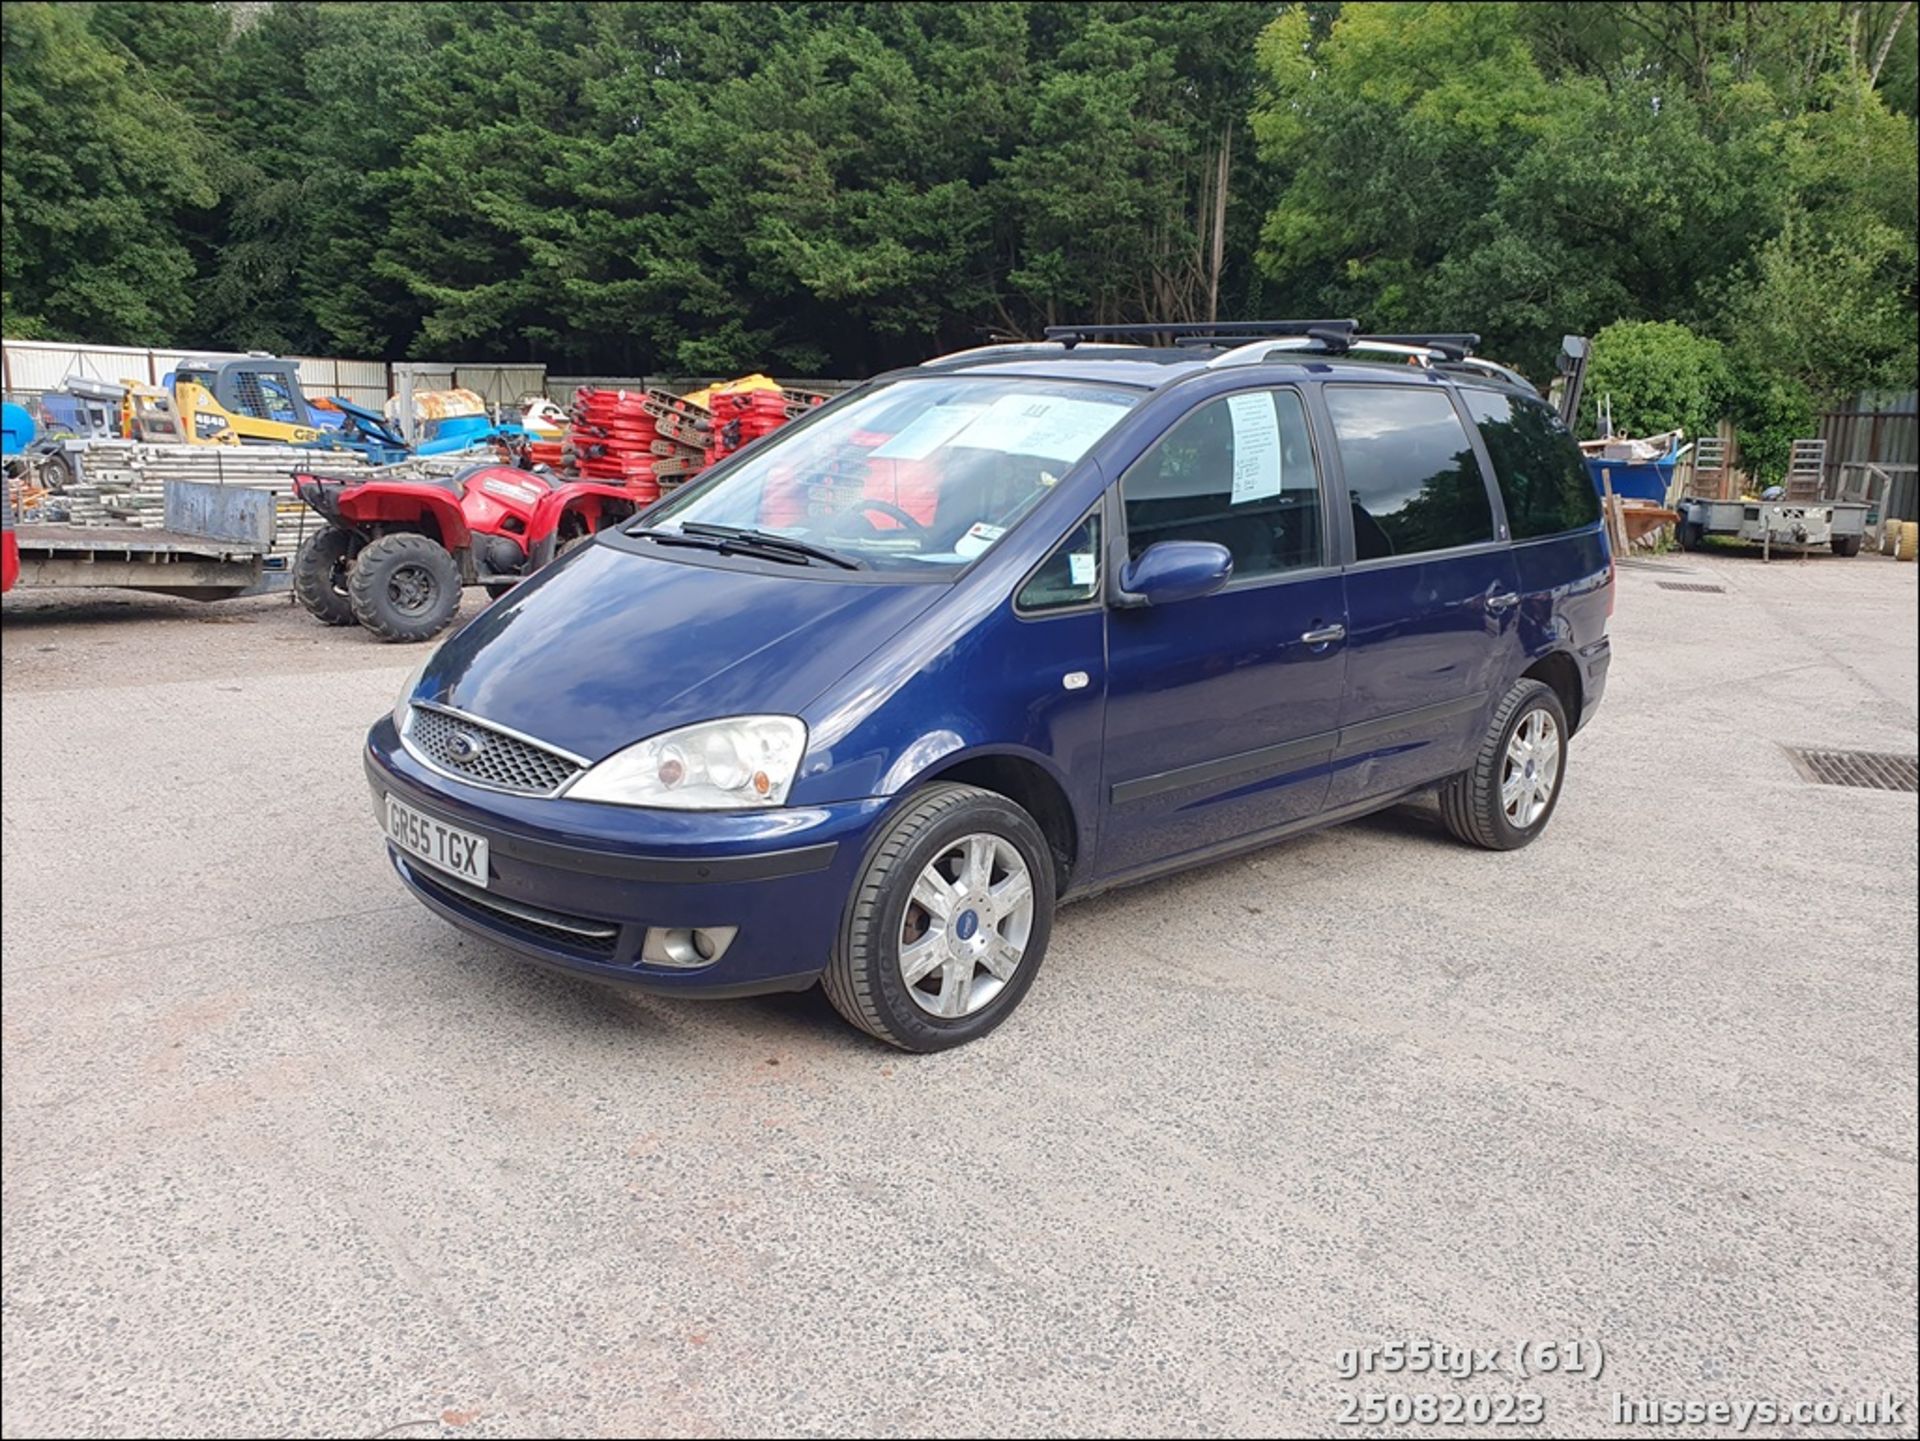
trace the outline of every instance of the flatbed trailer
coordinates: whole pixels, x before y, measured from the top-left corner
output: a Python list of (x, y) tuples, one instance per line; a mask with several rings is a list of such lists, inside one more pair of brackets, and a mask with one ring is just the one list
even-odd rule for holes
[(290, 583), (290, 555), (273, 551), (273, 496), (261, 489), (174, 480), (166, 488), (165, 528), (77, 525), (21, 519), (12, 532), (19, 558), (18, 588), (108, 587), (148, 591), (201, 600), (225, 599), (283, 589)]
[(1682, 496), (1676, 507), (1681, 517), (1676, 531), (1682, 549), (1697, 550), (1709, 535), (1730, 536), (1761, 547), (1769, 557), (1774, 548), (1801, 550), (1829, 548), (1837, 555), (1848, 556), (1859, 554), (1870, 508), (1864, 503), (1818, 499), (1722, 499)]

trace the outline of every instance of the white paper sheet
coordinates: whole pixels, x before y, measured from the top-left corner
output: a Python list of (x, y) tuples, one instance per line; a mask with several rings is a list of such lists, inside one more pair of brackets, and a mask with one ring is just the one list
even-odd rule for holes
[(1125, 413), (1125, 406), (1070, 397), (1041, 394), (1016, 393), (1002, 396), (977, 415), (972, 424), (954, 438), (953, 444), (1070, 462), (1076, 460)]
[(872, 453), (873, 458), (908, 461), (922, 460), (982, 414), (984, 406), (947, 405), (933, 407), (916, 418)]
[(1234, 441), (1234, 456), (1231, 503), (1236, 505), (1279, 495), (1282, 489), (1282, 461), (1279, 428), (1273, 399), (1269, 394), (1230, 395), (1228, 402)]
[(1091, 552), (1069, 553), (1070, 583), (1076, 588), (1092, 587), (1096, 578), (1095, 555)]

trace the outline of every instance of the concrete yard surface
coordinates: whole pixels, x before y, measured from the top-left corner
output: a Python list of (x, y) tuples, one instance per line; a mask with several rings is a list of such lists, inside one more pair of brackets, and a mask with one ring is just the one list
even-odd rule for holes
[[(1614, 1402), (1906, 1399), (1891, 1426), (1777, 1425), (1752, 1434), (1916, 1434), (1916, 798), (1808, 783), (1782, 746), (1916, 751), (1916, 567), (1876, 557), (1779, 560), (1703, 553), (1621, 570), (1610, 695), (1571, 749), (1568, 787), (1547, 835), (1510, 856), (1459, 847), (1420, 804), (1066, 909), (1025, 1006), (986, 1041), (932, 1058), (896, 1054), (842, 1025), (818, 993), (747, 1002), (663, 1002), (540, 971), (450, 929), (407, 897), (385, 859), (357, 749), (421, 652), (319, 627), (280, 598), (227, 603), (9, 597), (4, 614), (4, 1434), (324, 1435), (1726, 1434), (1724, 1427), (1616, 1427)], [(1545, 1426), (1340, 1424), (1366, 1394), (1541, 1398)], [(1500, 1354), (1481, 1375), (1342, 1374), (1342, 1352), (1423, 1339)], [(1600, 1343), (1602, 1375), (1518, 1374), (1519, 1343)]]

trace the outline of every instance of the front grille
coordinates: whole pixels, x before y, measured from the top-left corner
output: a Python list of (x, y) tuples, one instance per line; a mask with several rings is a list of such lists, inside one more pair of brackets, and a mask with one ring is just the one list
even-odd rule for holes
[(404, 738), (410, 747), (441, 771), (497, 789), (535, 795), (551, 795), (582, 768), (575, 760), (470, 718), (427, 705), (411, 706)]
[(598, 957), (612, 958), (618, 948), (619, 928), (611, 923), (549, 911), (515, 901), (508, 901), (455, 879), (433, 871), (409, 860), (407, 870), (415, 885), (442, 900), (480, 912), (501, 928), (529, 938)]

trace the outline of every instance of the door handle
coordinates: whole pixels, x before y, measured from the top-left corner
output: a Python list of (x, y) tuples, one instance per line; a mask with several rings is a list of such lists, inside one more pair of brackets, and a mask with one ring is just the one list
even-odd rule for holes
[(1486, 609), (1492, 613), (1502, 612), (1518, 604), (1521, 596), (1514, 592), (1489, 594), (1485, 600)]
[(1344, 624), (1335, 624), (1306, 631), (1300, 637), (1300, 643), (1315, 647), (1324, 646), (1344, 639), (1347, 633)]

